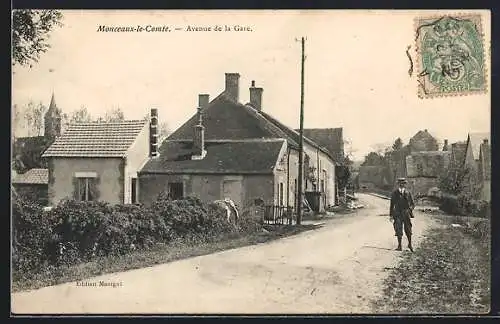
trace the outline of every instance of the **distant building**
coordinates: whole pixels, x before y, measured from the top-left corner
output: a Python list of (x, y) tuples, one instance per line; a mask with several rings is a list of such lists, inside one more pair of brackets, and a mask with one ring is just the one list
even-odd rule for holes
[(404, 158), (404, 173), (408, 180), (408, 185), (415, 195), (428, 195), (436, 190), (439, 184), (439, 178), (445, 171), (448, 166), (450, 158), (450, 154), (448, 151), (448, 144), (446, 139), (442, 149), (440, 152), (437, 140), (426, 129), (418, 131), (410, 140), (408, 147), (407, 154)]
[(438, 144), (436, 139), (429, 133), (427, 129), (418, 131), (410, 140), (409, 142), (410, 152), (433, 151), (438, 151)]
[(16, 191), (19, 195), (32, 201), (38, 203), (42, 205), (47, 205), (48, 201), (48, 170), (46, 169), (33, 168), (25, 172), (25, 173), (13, 175), (12, 180), (12, 184)]
[(406, 157), (406, 164), (408, 185), (410, 190), (417, 196), (424, 196), (431, 195), (436, 192), (439, 185), (441, 175), (444, 175), (449, 165), (451, 153), (447, 151), (423, 151), (419, 152), (414, 152), (410, 155)]

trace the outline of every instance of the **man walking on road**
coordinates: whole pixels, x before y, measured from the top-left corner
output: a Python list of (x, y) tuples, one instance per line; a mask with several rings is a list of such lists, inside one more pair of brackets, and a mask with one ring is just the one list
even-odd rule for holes
[(412, 227), (411, 218), (413, 218), (414, 201), (411, 192), (405, 188), (407, 182), (405, 178), (398, 178), (398, 188), (394, 190), (391, 196), (390, 207), (390, 216), (393, 221), (393, 225), (398, 242), (398, 246), (396, 250), (401, 251), (402, 247), (401, 245), (402, 241), (403, 229), (408, 241), (408, 247), (413, 253), (412, 241), (411, 243)]

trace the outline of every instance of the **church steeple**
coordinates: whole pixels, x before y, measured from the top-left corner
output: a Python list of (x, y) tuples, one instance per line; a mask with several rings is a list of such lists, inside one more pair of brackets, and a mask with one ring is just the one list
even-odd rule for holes
[(52, 95), (49, 107), (45, 115), (45, 137), (50, 140), (54, 140), (58, 136), (60, 136), (61, 132), (61, 113), (56, 104), (54, 92)]

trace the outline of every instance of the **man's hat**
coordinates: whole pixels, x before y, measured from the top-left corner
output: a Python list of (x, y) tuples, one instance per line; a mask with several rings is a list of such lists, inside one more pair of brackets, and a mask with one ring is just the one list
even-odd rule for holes
[(407, 183), (407, 182), (406, 178), (399, 178), (397, 179), (398, 183)]

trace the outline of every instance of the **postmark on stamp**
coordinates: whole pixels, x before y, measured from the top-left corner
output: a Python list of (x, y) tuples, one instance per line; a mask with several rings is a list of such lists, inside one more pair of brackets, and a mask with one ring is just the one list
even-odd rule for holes
[(417, 57), (418, 91), (419, 97), (426, 98), (440, 96), (452, 96), (486, 92), (487, 87), (486, 71), (483, 38), (481, 24), (481, 16), (477, 14), (470, 15), (416, 18), (416, 41)]

